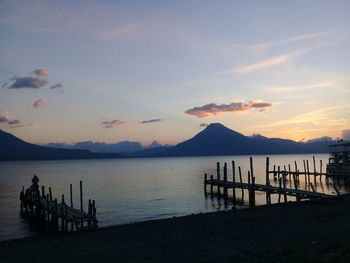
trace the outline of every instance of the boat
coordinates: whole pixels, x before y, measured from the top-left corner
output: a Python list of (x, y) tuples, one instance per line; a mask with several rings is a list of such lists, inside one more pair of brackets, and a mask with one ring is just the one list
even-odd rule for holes
[(327, 166), (327, 171), (329, 175), (339, 175), (350, 176), (350, 142), (348, 141), (340, 141), (337, 143), (329, 146), (330, 148), (330, 152), (329, 163)]

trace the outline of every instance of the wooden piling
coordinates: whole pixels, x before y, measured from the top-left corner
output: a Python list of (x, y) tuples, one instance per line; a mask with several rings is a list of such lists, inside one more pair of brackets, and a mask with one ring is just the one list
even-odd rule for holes
[(255, 205), (255, 177), (252, 176), (252, 205)]
[(83, 194), (82, 181), (80, 181), (80, 211), (83, 211)]
[(224, 184), (225, 182), (224, 187), (224, 198), (227, 199), (227, 193), (228, 195), (227, 190), (227, 164), (225, 161), (224, 165), (223, 170)]
[(266, 157), (266, 177), (265, 179), (266, 185), (270, 185), (269, 176), (269, 157)]
[(73, 197), (72, 188), (72, 184), (70, 184), (70, 207), (73, 208)]
[(253, 159), (254, 158), (250, 157), (250, 174), (252, 178), (254, 177), (253, 166)]
[[(236, 177), (235, 179), (236, 175), (235, 164), (234, 160), (232, 160), (232, 170), (233, 182), (235, 185), (236, 179)], [(235, 187), (233, 187), (233, 199), (235, 203), (236, 201), (236, 194)]]
[[(298, 162), (294, 161), (295, 171), (296, 173), (298, 170), (298, 168), (297, 163)], [(298, 183), (299, 183), (299, 173), (296, 178)]]
[(52, 191), (50, 186), (49, 189), (49, 199), (51, 203), (53, 200), (52, 195)]
[(242, 177), (241, 168), (242, 167), (238, 166), (239, 174), (240, 183), (242, 183)]
[(306, 160), (307, 168), (307, 173), (308, 183), (310, 183), (310, 175), (309, 164), (309, 160)]
[(282, 180), (280, 176), (278, 179), (279, 184), (278, 197), (278, 203), (280, 203), (281, 193), (282, 185), (282, 181), (280, 180)]
[(210, 177), (210, 191), (212, 197), (213, 195), (213, 179), (214, 181), (213, 176), (212, 174)]
[[(220, 166), (220, 162), (217, 162), (217, 174), (216, 178), (219, 182), (220, 181), (221, 175)], [(220, 192), (220, 185), (217, 185), (217, 189), (218, 195), (222, 194)]]
[(322, 160), (320, 160), (320, 182), (322, 178)]
[(289, 176), (290, 186), (291, 184), (291, 166), (292, 165), (288, 164), (288, 170)]
[(217, 162), (217, 180), (220, 180), (220, 162)]
[(251, 177), (250, 172), (249, 170), (247, 175), (248, 177), (248, 193), (249, 205), (253, 204), (252, 203), (252, 199), (251, 186)]
[(283, 180), (284, 195), (284, 202), (287, 202), (287, 194), (285, 190), (286, 188), (286, 175), (287, 177), (286, 171), (284, 171), (282, 172)]

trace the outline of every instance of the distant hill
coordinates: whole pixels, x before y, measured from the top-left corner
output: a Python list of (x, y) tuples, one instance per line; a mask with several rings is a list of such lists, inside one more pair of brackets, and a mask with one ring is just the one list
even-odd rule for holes
[(107, 144), (109, 143), (99, 142), (86, 141), (82, 142), (78, 142), (72, 145), (68, 145), (64, 143), (50, 143), (42, 146), (50, 147), (68, 149), (73, 149), (88, 150), (92, 152), (101, 153), (127, 153), (132, 152), (141, 151), (145, 148), (138, 142), (134, 142), (124, 141), (115, 143)]
[(120, 158), (124, 156), (117, 154), (97, 153), (93, 153), (87, 150), (75, 150), (54, 148), (50, 147), (46, 147), (28, 143), (18, 138), (13, 135), (0, 130), (0, 161), (11, 160), (42, 160), (65, 159), (90, 159), (113, 158)]
[[(328, 140), (323, 141), (318, 140), (304, 143), (291, 140), (276, 138), (268, 138), (260, 135), (246, 136), (230, 129), (219, 123), (212, 123), (192, 138), (175, 146), (158, 146), (159, 144), (153, 143), (151, 147), (144, 150), (128, 153), (128, 157), (155, 157), (178, 156), (199, 156), (222, 155), (286, 154), (319, 153), (327, 153), (329, 145), (334, 143), (334, 141)], [(89, 159), (116, 158), (127, 157), (117, 153), (98, 153), (87, 150), (67, 149), (41, 146), (28, 143), (10, 134), (0, 130), (0, 161), (7, 160), (42, 160), (65, 159)], [(95, 146), (101, 146), (98, 144), (92, 144)]]
[(285, 139), (264, 137), (260, 135), (254, 136), (245, 136), (237, 132), (230, 129), (219, 123), (212, 123), (192, 138), (173, 147), (157, 155), (160, 156), (195, 156), (218, 155), (235, 155), (258, 154), (290, 154), (313, 153), (327, 153), (329, 144), (335, 143), (332, 141), (320, 141), (309, 143), (303, 143)]

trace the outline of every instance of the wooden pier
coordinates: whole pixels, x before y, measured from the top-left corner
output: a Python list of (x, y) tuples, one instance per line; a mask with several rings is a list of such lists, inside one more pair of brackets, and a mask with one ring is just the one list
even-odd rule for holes
[[(224, 163), (221, 174), (220, 162), (217, 163), (216, 172), (216, 178), (212, 175), (204, 174), (204, 190), (206, 195), (208, 193), (207, 186), (210, 185), (210, 193), (212, 197), (214, 194), (214, 186), (216, 190), (215, 194), (226, 199), (228, 198), (228, 190), (232, 188), (232, 196), (235, 203), (236, 199), (236, 189), (242, 189), (242, 195), (244, 190), (248, 190), (249, 205), (255, 205), (255, 201), (256, 191), (265, 192), (266, 194), (266, 203), (271, 205), (271, 194), (278, 194), (278, 202), (280, 202), (282, 195), (285, 203), (289, 199), (286, 197), (295, 197), (297, 202), (304, 199), (316, 199), (332, 197), (332, 195), (316, 191), (316, 179), (318, 176), (320, 181), (323, 175), (328, 186), (330, 175), (326, 172), (322, 172), (322, 160), (320, 160), (320, 170), (317, 172), (315, 157), (313, 157), (313, 171), (310, 171), (310, 168), (308, 160), (303, 160), (304, 171), (300, 172), (297, 166), (297, 162), (294, 162), (294, 170), (292, 170), (291, 165), (283, 166), (283, 170), (279, 165), (276, 170), (276, 165), (273, 166), (273, 170), (270, 170), (270, 161), (268, 156), (266, 159), (265, 184), (257, 184), (254, 174), (253, 163), (253, 158), (250, 156), (250, 167), (247, 173), (247, 178), (246, 182), (243, 182), (241, 166), (238, 166), (238, 175), (236, 175), (236, 166), (235, 161), (232, 161), (232, 180), (228, 181), (227, 163)], [(309, 190), (300, 189), (300, 176), (304, 176), (305, 180), (305, 185), (309, 185)], [(339, 192), (335, 184), (333, 186), (338, 196)], [(272, 185), (270, 175), (273, 176), (274, 183)], [(289, 187), (287, 187), (287, 182), (289, 182)], [(314, 180), (311, 180), (312, 176)]]
[(21, 208), (21, 213), (25, 216), (44, 227), (50, 232), (60, 232), (75, 231), (92, 230), (97, 228), (96, 209), (95, 200), (89, 200), (87, 212), (83, 211), (83, 202), (82, 181), (80, 181), (80, 209), (73, 208), (72, 184), (70, 184), (70, 205), (67, 204), (64, 195), (60, 196), (62, 201), (58, 202), (57, 198), (53, 199), (51, 187), (48, 188), (48, 193), (45, 193), (45, 187), (41, 186), (41, 191), (32, 186), (25, 191), (23, 186), (20, 194)]

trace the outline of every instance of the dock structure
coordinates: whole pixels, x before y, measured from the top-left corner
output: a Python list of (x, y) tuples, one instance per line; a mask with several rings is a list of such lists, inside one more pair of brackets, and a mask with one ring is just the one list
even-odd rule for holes
[(89, 200), (87, 212), (83, 211), (82, 185), (82, 181), (80, 181), (80, 209), (73, 208), (72, 184), (70, 184), (70, 206), (66, 203), (64, 194), (60, 197), (62, 201), (58, 202), (57, 198), (53, 199), (51, 186), (48, 189), (48, 193), (45, 193), (45, 187), (41, 185), (41, 192), (39, 189), (38, 185), (33, 184), (30, 188), (24, 190), (24, 186), (20, 194), (20, 201), (21, 213), (30, 219), (33, 219), (37, 223), (44, 227), (50, 232), (61, 232), (76, 231), (93, 230), (97, 228), (96, 209), (95, 200)]
[[(224, 163), (223, 170), (223, 177), (221, 174), (220, 164), (218, 161), (216, 167), (217, 167), (216, 176), (204, 174), (204, 190), (207, 195), (207, 186), (210, 185), (210, 193), (212, 197), (214, 193), (214, 189), (218, 189), (215, 194), (226, 199), (228, 198), (228, 190), (231, 189), (233, 190), (232, 194), (234, 202), (236, 201), (236, 189), (242, 189), (242, 195), (244, 190), (248, 190), (249, 205), (255, 205), (255, 201), (256, 191), (265, 192), (266, 194), (266, 203), (271, 205), (271, 194), (278, 194), (278, 202), (281, 202), (282, 195), (285, 203), (289, 199), (286, 197), (295, 197), (297, 202), (304, 199), (316, 199), (332, 197), (335, 196), (316, 191), (316, 178), (318, 175), (321, 181), (321, 176), (325, 176), (326, 183), (329, 184), (329, 174), (322, 172), (322, 159), (320, 162), (320, 169), (317, 173), (315, 157), (313, 157), (313, 171), (310, 172), (309, 162), (304, 160), (304, 172), (300, 172), (295, 161), (294, 164), (295, 171), (292, 171), (291, 165), (283, 166), (283, 170), (279, 165), (276, 170), (276, 165), (273, 166), (273, 170), (270, 170), (270, 161), (268, 156), (266, 159), (265, 184), (257, 184), (254, 174), (253, 162), (253, 158), (250, 156), (250, 164), (246, 182), (243, 182), (242, 177), (242, 170), (240, 166), (238, 166), (238, 179), (236, 175), (236, 166), (235, 161), (232, 161), (232, 180), (228, 180), (227, 167), (227, 163)], [(305, 185), (309, 185), (309, 190), (300, 189), (300, 177), (302, 174), (305, 178)], [(333, 185), (338, 195), (340, 194), (335, 184)], [(271, 184), (271, 173), (273, 176), (274, 184)], [(310, 180), (313, 175), (314, 179), (314, 183)], [(287, 181), (289, 181), (289, 187), (287, 187)]]

